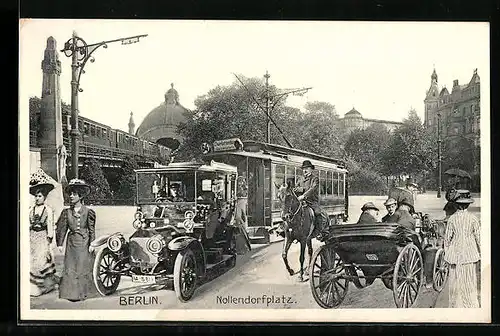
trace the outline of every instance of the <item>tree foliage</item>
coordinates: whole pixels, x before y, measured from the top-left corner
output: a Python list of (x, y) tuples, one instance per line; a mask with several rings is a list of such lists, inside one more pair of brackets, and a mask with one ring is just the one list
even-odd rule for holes
[(107, 180), (98, 161), (94, 159), (88, 159), (85, 163), (80, 173), (80, 177), (88, 184), (91, 186), (91, 190), (90, 194), (86, 197), (86, 201), (91, 203), (95, 203), (96, 201), (107, 200), (111, 198), (112, 194)]
[(136, 194), (136, 187), (135, 174), (134, 170), (140, 168), (136, 156), (130, 156), (125, 158), (122, 165), (120, 177), (118, 178), (119, 184), (117, 191), (116, 197), (117, 199), (128, 200), (130, 201), (133, 200)]
[(412, 176), (417, 175), (425, 171), (429, 171), (433, 169), (437, 160), (436, 147), (436, 143), (433, 133), (427, 131), (424, 127), (420, 118), (414, 109), (410, 109), (408, 116), (404, 121), (402, 125), (396, 128), (383, 155), (386, 169), (386, 173), (393, 175), (408, 175)]

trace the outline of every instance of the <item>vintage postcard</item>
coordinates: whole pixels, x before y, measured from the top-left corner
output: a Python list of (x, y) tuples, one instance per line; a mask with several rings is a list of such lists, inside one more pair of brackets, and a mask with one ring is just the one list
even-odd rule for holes
[(480, 22), (428, 22), (81, 20), (21, 19), (20, 24), (20, 245), (19, 300), (21, 320), (368, 322), (491, 322), (490, 243), (489, 24)]

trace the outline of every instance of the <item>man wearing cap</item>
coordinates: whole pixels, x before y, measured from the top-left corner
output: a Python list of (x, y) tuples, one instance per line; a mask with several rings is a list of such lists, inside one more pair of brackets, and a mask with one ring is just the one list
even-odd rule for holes
[(398, 219), (396, 215), (395, 214), (397, 207), (397, 203), (395, 199), (393, 198), (389, 198), (384, 202), (384, 206), (386, 207), (388, 213), (382, 218), (382, 222), (391, 223), (396, 223)]
[(308, 237), (312, 234), (316, 226), (315, 224), (318, 223), (319, 225), (320, 236), (324, 233), (326, 226), (327, 221), (322, 214), (321, 209), (319, 205), (319, 179), (317, 175), (313, 174), (315, 167), (309, 160), (304, 160), (301, 167), (303, 171), (304, 181), (304, 193), (300, 196), (298, 198), (299, 201), (305, 201), (309, 207), (313, 209), (315, 217), (315, 221), (311, 227)]
[(450, 265), (449, 274), (449, 308), (479, 308), (478, 291), (478, 279), (479, 277), (478, 266), (480, 262), (480, 225), (479, 221), (475, 216), (468, 212), (467, 208), (473, 202), (469, 190), (456, 190), (456, 196), (453, 200), (457, 207), (457, 211), (449, 217), (446, 229), (444, 247), (445, 254), (444, 259)]
[(364, 204), (361, 208), (362, 212), (358, 221), (357, 224), (373, 224), (378, 222), (377, 218), (379, 209), (371, 202), (369, 202)]

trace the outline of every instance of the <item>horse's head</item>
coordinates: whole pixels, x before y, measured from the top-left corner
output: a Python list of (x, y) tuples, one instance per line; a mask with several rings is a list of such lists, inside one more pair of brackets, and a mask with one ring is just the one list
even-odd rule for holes
[(280, 185), (275, 185), (278, 189), (278, 198), (282, 204), (282, 215), (283, 219), (287, 219), (296, 211), (298, 206), (300, 205), (296, 195), (294, 191), (294, 184), (291, 180), (286, 182), (288, 183)]

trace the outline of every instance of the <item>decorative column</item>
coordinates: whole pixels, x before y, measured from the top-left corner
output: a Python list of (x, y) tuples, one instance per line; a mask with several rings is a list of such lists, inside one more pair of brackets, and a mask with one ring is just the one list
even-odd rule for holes
[(61, 64), (58, 58), (58, 52), (56, 48), (56, 41), (52, 36), (47, 39), (47, 44), (41, 66), (43, 72), (42, 93), (41, 99), (42, 103), (40, 114), (39, 133), (39, 143), (41, 150), (41, 166), (44, 171), (56, 181), (61, 182), (65, 175), (61, 168), (65, 167), (65, 163), (60, 160), (59, 155), (62, 151), (65, 160), (65, 150), (63, 146), (62, 121), (60, 89), (60, 82)]

